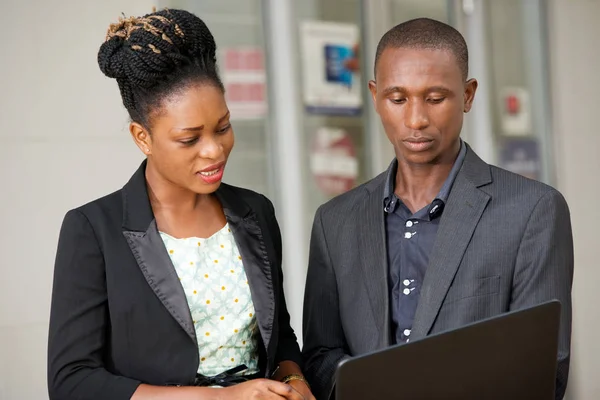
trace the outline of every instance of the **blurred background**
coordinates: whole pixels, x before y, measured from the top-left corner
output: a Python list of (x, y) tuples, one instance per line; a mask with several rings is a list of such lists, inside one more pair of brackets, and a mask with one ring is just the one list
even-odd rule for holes
[(95, 58), (108, 26), (122, 15), (142, 15), (157, 7), (185, 8), (203, 18), (213, 33), (219, 48), (219, 62), (234, 123), (236, 142), (224, 181), (262, 192), (273, 200), (283, 232), (285, 288), (293, 324), (301, 340), (302, 302), (310, 228), (315, 209), (328, 199), (370, 179), (386, 168), (394, 155), (368, 97), (366, 83), (371, 78), (376, 42), (389, 28), (408, 19), (425, 16), (450, 23), (465, 35), (470, 49), (470, 76), (479, 79), (480, 86), (473, 111), (468, 115), (462, 136), (484, 160), (557, 187), (565, 196), (571, 208), (575, 247), (574, 313), (571, 370), (567, 399), (600, 399), (599, 283), (600, 209), (596, 203), (600, 197), (600, 140), (595, 113), (600, 111), (600, 45), (600, 0), (102, 0), (2, 0), (0, 19), (1, 60), (0, 139), (0, 399), (46, 399), (46, 343), (54, 257), (60, 225), (66, 211), (122, 187), (143, 159), (127, 132), (128, 120), (115, 82), (102, 76)]

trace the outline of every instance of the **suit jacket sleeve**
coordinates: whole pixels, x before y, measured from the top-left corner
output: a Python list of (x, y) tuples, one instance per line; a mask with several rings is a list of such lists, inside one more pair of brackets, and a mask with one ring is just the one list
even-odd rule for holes
[(66, 214), (60, 233), (55, 265), (50, 318), (48, 350), (48, 380), (49, 396), (51, 400), (84, 399), (130, 399), (140, 382), (112, 374), (103, 367), (103, 354), (106, 350), (106, 334), (108, 327), (108, 316), (107, 293), (103, 255), (91, 225), (86, 217), (80, 211), (72, 210)]
[(321, 208), (316, 213), (311, 236), (308, 271), (305, 291), (303, 325), (303, 337), (304, 341), (303, 352), (307, 377), (313, 388), (313, 393), (318, 400), (324, 400), (328, 398), (334, 387), (334, 376), (338, 365), (341, 360), (348, 357), (347, 345), (341, 322), (336, 278), (331, 262), (322, 224)]
[(573, 243), (569, 209), (566, 202), (560, 193), (555, 190), (551, 190), (541, 198), (532, 213), (526, 227), (517, 256), (512, 298), (510, 306), (511, 310), (520, 309), (535, 305), (548, 300), (556, 299), (560, 301), (562, 306), (559, 337), (558, 360), (556, 383), (556, 399), (562, 399), (564, 395), (568, 378), (570, 355), (571, 321), (571, 291), (574, 266)]
[(279, 287), (279, 304), (277, 305), (278, 313), (279, 336), (278, 341), (278, 347), (274, 362), (277, 364), (283, 361), (292, 361), (302, 367), (302, 359), (296, 336), (290, 322), (290, 317), (286, 304), (283, 286), (283, 273), (281, 265), (282, 255), (282, 240), (279, 226), (275, 214), (274, 208), (271, 202), (265, 197), (268, 207), (269, 227), (269, 231), (272, 236), (276, 253), (279, 281), (276, 287)]

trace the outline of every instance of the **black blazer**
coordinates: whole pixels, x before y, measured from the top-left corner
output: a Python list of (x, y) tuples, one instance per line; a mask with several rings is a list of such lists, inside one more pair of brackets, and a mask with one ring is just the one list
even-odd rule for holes
[[(140, 382), (155, 385), (192, 385), (199, 363), (197, 342), (190, 312), (184, 292), (159, 234), (147, 194), (144, 162), (123, 189), (67, 213), (61, 229), (55, 265), (48, 344), (48, 382), (50, 399), (130, 399)], [(266, 377), (272, 373), (280, 361), (289, 360), (301, 364), (300, 350), (290, 323), (283, 292), (281, 262), (281, 238), (272, 203), (264, 196), (248, 190), (222, 184), (216, 193), (238, 245), (250, 286), (260, 333), (261, 365)]]

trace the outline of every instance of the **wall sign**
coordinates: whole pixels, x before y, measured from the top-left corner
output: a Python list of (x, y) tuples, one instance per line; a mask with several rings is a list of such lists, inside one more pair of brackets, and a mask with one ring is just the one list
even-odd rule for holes
[(307, 112), (315, 114), (334, 115), (356, 115), (360, 113), (362, 105), (360, 73), (353, 67), (356, 59), (356, 48), (359, 38), (359, 29), (357, 25), (351, 24), (316, 21), (305, 21), (301, 25), (303, 92), (303, 100)]
[(225, 87), (225, 93), (226, 99), (231, 115), (231, 120), (243, 120), (264, 118), (268, 110), (267, 99), (266, 76), (264, 64), (264, 57), (262, 49), (249, 47), (242, 47), (238, 48), (227, 48), (221, 51), (222, 80)]
[(500, 94), (501, 98), (500, 104), (501, 108), (501, 124), (504, 135), (509, 136), (526, 136), (532, 134), (531, 119), (531, 111), (530, 100), (528, 91), (523, 88), (515, 87), (509, 87), (502, 89)]
[(541, 171), (540, 167), (539, 148), (538, 140), (531, 138), (504, 138), (500, 155), (500, 166), (505, 169), (532, 179), (539, 180)]
[(355, 186), (358, 173), (358, 161), (356, 155), (355, 147), (349, 134), (342, 129), (326, 127), (322, 127), (316, 133), (312, 145), (310, 157), (310, 167), (313, 175), (320, 190), (327, 195), (334, 196), (345, 192), (351, 189)]

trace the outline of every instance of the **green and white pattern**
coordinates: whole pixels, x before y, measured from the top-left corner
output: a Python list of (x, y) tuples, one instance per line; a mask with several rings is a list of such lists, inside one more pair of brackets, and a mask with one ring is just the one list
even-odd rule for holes
[(208, 376), (213, 376), (244, 363), (249, 369), (241, 374), (252, 374), (258, 372), (258, 360), (257, 341), (258, 329), (250, 290), (240, 254), (232, 232), (227, 224), (210, 238), (188, 238), (178, 239), (161, 232), (161, 236), (183, 287), (194, 323), (198, 343), (200, 360), (198, 373)]

